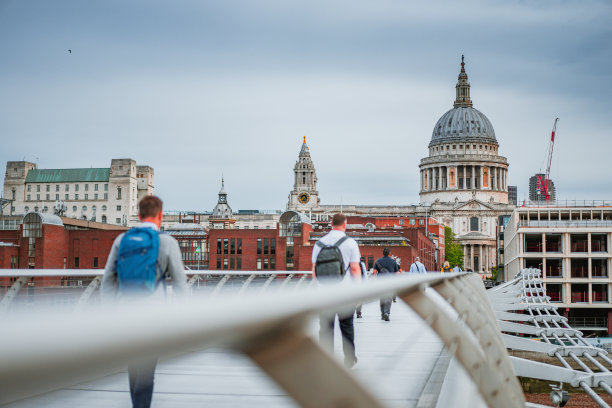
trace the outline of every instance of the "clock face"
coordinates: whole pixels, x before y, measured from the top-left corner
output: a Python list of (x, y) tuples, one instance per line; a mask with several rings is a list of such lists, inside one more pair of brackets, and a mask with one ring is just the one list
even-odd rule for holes
[(310, 197), (308, 193), (304, 192), (303, 192), (299, 194), (298, 199), (300, 203), (305, 204), (309, 201)]

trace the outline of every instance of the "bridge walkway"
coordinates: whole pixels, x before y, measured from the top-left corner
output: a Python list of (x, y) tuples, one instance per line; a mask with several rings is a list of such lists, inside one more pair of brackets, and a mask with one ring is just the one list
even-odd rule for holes
[[(356, 347), (359, 361), (352, 371), (388, 407), (423, 407), (423, 399), (419, 401), (425, 390), (433, 387), (432, 394), (436, 394), (443, 379), (438, 375), (429, 377), (443, 350), (443, 344), (437, 335), (409, 308), (400, 300), (392, 305), (391, 322), (385, 322), (380, 319), (379, 306), (376, 301), (363, 306), (363, 318), (355, 319)], [(220, 348), (213, 348), (194, 352), (161, 361), (157, 367), (152, 408), (226, 407), (257, 407), (274, 408), (297, 407), (298, 405), (257, 366), (242, 354)], [(5, 406), (10, 408), (51, 407), (131, 407), (128, 390), (127, 372), (123, 371), (93, 381), (22, 400)], [(342, 359), (342, 349), (339, 330), (336, 326), (335, 343), (335, 356)], [(313, 319), (309, 326), (309, 333), (316, 337), (318, 333), (318, 320)]]

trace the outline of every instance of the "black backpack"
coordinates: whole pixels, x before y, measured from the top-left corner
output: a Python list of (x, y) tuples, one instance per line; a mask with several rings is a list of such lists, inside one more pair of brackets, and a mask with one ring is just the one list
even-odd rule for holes
[(385, 267), (381, 267), (380, 264), (376, 263), (375, 266), (377, 266), (379, 269), (378, 273), (381, 274), (387, 274), (391, 272)]
[(346, 272), (341, 251), (339, 250), (339, 246), (349, 238), (345, 235), (332, 245), (325, 245), (320, 240), (314, 245), (318, 245), (321, 248), (316, 260), (315, 269), (316, 278), (320, 281), (326, 282), (333, 281), (338, 281), (342, 279)]

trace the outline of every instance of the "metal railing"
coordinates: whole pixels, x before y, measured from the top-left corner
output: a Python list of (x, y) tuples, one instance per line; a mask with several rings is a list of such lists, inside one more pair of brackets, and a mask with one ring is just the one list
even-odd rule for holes
[[(582, 337), (582, 333), (571, 326), (565, 317), (559, 315), (556, 305), (551, 304), (542, 283), (540, 269), (523, 269), (515, 279), (488, 291), (506, 346), (511, 349), (534, 354), (533, 360), (515, 357), (511, 357), (515, 371), (519, 376), (570, 385), (584, 390), (599, 407), (609, 408), (608, 404), (596, 393), (595, 388), (612, 395), (612, 361), (604, 350), (592, 346)], [(562, 366), (539, 362), (542, 356), (554, 357)]]
[[(276, 291), (271, 291), (264, 296), (255, 288), (239, 290), (236, 296), (219, 296), (213, 301), (196, 296), (186, 299), (176, 299), (168, 305), (133, 304), (117, 313), (115, 308), (96, 308), (80, 303), (73, 313), (57, 313), (52, 310), (39, 310), (22, 313), (18, 310), (4, 314), (0, 339), (0, 404), (95, 377), (124, 365), (129, 359), (149, 355), (163, 356), (190, 349), (222, 345), (246, 354), (288, 393), (300, 405), (306, 407), (382, 407), (383, 403), (307, 334), (306, 326), (315, 315), (394, 295), (405, 302), (437, 333), (451, 355), (463, 367), (488, 407), (524, 407), (523, 394), (509, 359), (480, 277), (475, 274), (452, 274), (393, 275), (357, 284), (287, 286), (294, 272), (276, 271), (287, 276)], [(247, 277), (240, 289), (244, 288), (255, 272), (222, 272), (223, 276), (214, 288), (221, 288), (234, 274)], [(31, 271), (19, 271), (25, 275), (17, 277), (30, 279)], [(194, 288), (199, 275), (193, 274), (190, 279)], [(308, 274), (304, 272), (298, 281), (305, 282)], [(211, 271), (201, 271), (204, 276)]]
[(518, 224), (519, 227), (607, 227), (612, 226), (612, 220), (520, 220)]

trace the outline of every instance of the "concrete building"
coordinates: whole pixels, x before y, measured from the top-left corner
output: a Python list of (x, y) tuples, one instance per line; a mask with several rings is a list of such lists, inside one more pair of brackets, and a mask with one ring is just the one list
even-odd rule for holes
[(133, 159), (112, 159), (110, 168), (44, 169), (38, 169), (36, 164), (24, 161), (7, 162), (3, 193), (6, 200), (10, 200), (10, 205), (3, 206), (2, 215), (24, 215), (29, 212), (54, 213), (76, 218), (118, 225), (126, 225), (136, 221), (138, 200), (144, 196), (154, 193), (154, 172), (152, 167), (137, 165)]
[(548, 201), (553, 202), (556, 200), (556, 192), (554, 183), (551, 179), (546, 179), (545, 174), (536, 174), (529, 179), (529, 201), (546, 201), (546, 197), (542, 193), (542, 180), (548, 182), (548, 191), (550, 196)]
[(598, 206), (557, 207), (551, 206), (517, 207), (513, 213), (504, 232), (505, 280), (511, 279), (523, 268), (536, 268), (543, 271), (543, 282), (552, 301), (560, 303), (560, 308), (570, 320), (571, 327), (587, 330), (612, 332), (612, 305), (610, 301), (610, 285), (612, 281), (610, 274), (612, 255), (610, 244), (612, 237), (612, 204)]
[(518, 195), (518, 191), (517, 186), (508, 185), (508, 200), (509, 204), (513, 205), (517, 205)]

